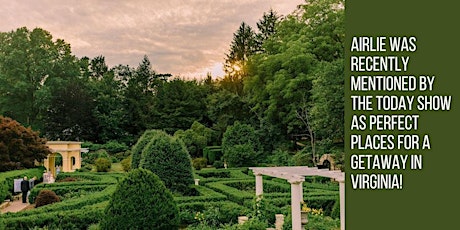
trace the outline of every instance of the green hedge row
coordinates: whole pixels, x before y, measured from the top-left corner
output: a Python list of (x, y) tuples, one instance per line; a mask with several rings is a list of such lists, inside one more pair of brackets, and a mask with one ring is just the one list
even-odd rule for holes
[(89, 206), (108, 201), (115, 190), (116, 185), (110, 185), (105, 189), (100, 192), (96, 192), (91, 194), (89, 194), (82, 198), (74, 198), (66, 200), (62, 202), (55, 203), (50, 205), (43, 206), (39, 208), (28, 210), (23, 212), (11, 213), (7, 213), (2, 216), (6, 219), (24, 216), (42, 215), (47, 213), (77, 210), (87, 206)]
[(97, 192), (99, 192), (107, 188), (107, 184), (101, 184), (97, 185), (83, 185), (77, 186), (73, 185), (59, 186), (60, 187), (55, 186), (51, 187), (52, 186), (43, 187), (45, 186), (38, 186), (31, 190), (29, 197), (29, 203), (33, 204), (40, 191), (44, 189), (51, 190), (53, 191), (60, 197), (61, 201), (65, 200), (66, 198), (73, 197), (79, 197), (81, 198), (86, 194)]
[(0, 200), (1, 202), (5, 199), (10, 195), (13, 194), (14, 184), (14, 179), (20, 179), (26, 176), (30, 179), (30, 178), (37, 177), (37, 180), (41, 181), (43, 176), (43, 173), (45, 169), (43, 167), (39, 167), (37, 168), (31, 169), (17, 170), (5, 172), (0, 173)]
[[(57, 176), (56, 181), (58, 181), (71, 177), (76, 178), (81, 180), (81, 182), (85, 183), (85, 181), (96, 181), (110, 184), (114, 184), (118, 182), (119, 180), (125, 176), (125, 174), (121, 173), (109, 173), (81, 172), (71, 172), (69, 173), (61, 173)], [(80, 181), (77, 181), (73, 182), (62, 182), (65, 183), (73, 183), (78, 182)]]
[[(338, 195), (327, 195), (321, 196), (317, 195), (319, 196), (304, 196), (304, 201), (307, 203), (308, 207), (316, 209), (323, 209), (325, 215), (330, 216), (333, 211), (335, 205), (338, 200)], [(273, 205), (279, 208), (286, 208), (289, 212), (290, 210), (291, 200), (290, 196), (288, 197), (266, 197), (268, 202)], [(250, 205), (247, 203), (245, 203), (245, 207), (246, 206)]]
[(247, 174), (247, 168), (242, 169), (240, 168), (237, 168), (233, 169), (209, 169), (197, 171), (195, 171), (195, 177), (196, 179), (200, 179), (200, 183), (205, 183), (209, 182), (222, 181), (240, 179), (253, 179), (254, 177)]
[(82, 207), (78, 209), (64, 210), (57, 210), (53, 212), (44, 212), (33, 215), (26, 215), (11, 217), (4, 217), (5, 230), (29, 229), (33, 229), (47, 227), (50, 229), (64, 229), (68, 230), (79, 229), (87, 229), (91, 224), (98, 223), (104, 215), (104, 210), (108, 202), (102, 202)]
[(216, 182), (210, 182), (206, 184), (206, 186), (219, 192), (225, 195), (229, 198), (229, 200), (242, 205), (244, 202), (244, 200), (250, 199), (254, 199), (253, 198), (255, 194), (255, 191), (250, 192), (248, 191), (241, 191), (236, 188), (227, 185), (227, 183), (232, 183), (237, 182), (239, 181), (218, 181)]
[(190, 186), (197, 191), (199, 195), (197, 196), (184, 196), (174, 197), (174, 200), (179, 204), (194, 202), (204, 202), (219, 201), (227, 199), (228, 198), (224, 195), (206, 187), (193, 185), (194, 186)]

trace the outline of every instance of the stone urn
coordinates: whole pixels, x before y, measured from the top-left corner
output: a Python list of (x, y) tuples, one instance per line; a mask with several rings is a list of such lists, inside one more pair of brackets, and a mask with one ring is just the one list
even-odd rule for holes
[(301, 211), (301, 223), (302, 225), (306, 225), (308, 222), (308, 212), (306, 211)]

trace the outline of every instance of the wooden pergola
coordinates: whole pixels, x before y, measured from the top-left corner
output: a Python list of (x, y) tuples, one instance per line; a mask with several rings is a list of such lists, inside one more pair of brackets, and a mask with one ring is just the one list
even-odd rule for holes
[(319, 169), (315, 167), (299, 166), (295, 166), (293, 167), (252, 167), (250, 168), (253, 172), (256, 178), (256, 196), (263, 195), (263, 175), (284, 179), (288, 181), (291, 185), (291, 205), (292, 227), (293, 230), (301, 230), (301, 203), (303, 200), (303, 193), (302, 184), (305, 180), (305, 176), (319, 176), (331, 178), (339, 182), (340, 206), (340, 214), (341, 230), (345, 229), (345, 173), (338, 170), (331, 171), (328, 169)]

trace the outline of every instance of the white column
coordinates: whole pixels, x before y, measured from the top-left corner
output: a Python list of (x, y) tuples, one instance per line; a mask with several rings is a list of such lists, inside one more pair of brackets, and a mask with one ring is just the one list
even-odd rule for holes
[(290, 182), (291, 184), (291, 206), (292, 226), (292, 230), (301, 230), (301, 208), (300, 204), (301, 200), (300, 198), (301, 190), (301, 185), (302, 183), (298, 181), (293, 181), (295, 182)]
[(256, 196), (259, 196), (263, 194), (263, 181), (262, 174), (256, 174)]
[(340, 214), (341, 230), (345, 230), (345, 182), (343, 181), (339, 181), (339, 191), (340, 197), (339, 195), (340, 203)]
[(299, 193), (301, 203), (303, 200), (304, 202), (303, 197), (303, 182), (300, 182), (300, 186)]

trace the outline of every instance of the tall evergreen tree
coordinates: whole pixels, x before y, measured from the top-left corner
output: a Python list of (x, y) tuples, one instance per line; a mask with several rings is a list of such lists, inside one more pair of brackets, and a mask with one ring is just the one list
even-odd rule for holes
[(152, 68), (150, 61), (147, 56), (144, 56), (143, 60), (135, 70), (131, 70), (128, 68), (122, 68), (120, 72), (124, 78), (123, 80), (126, 84), (126, 89), (124, 92), (124, 107), (127, 113), (127, 117), (126, 118), (128, 122), (124, 128), (132, 135), (137, 136), (146, 129), (152, 122), (152, 116), (153, 103), (158, 86), (160, 82), (153, 69)]

